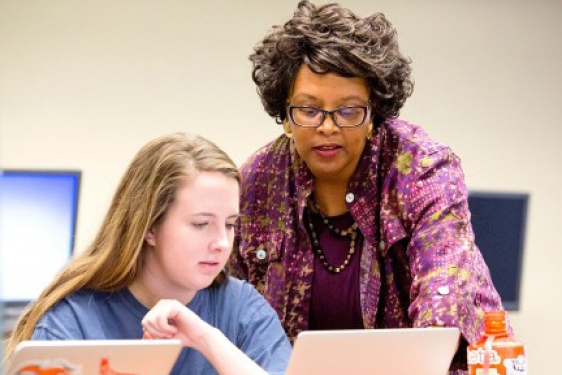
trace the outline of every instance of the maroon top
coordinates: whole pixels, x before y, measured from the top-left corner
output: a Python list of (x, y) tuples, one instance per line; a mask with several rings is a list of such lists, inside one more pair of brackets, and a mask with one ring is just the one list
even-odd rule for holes
[[(317, 255), (315, 256), (309, 317), (309, 329), (313, 330), (342, 329), (364, 329), (360, 300), (359, 282), (361, 250), (363, 243), (363, 237), (358, 229), (358, 234), (355, 243), (355, 252), (352, 256), (348, 265), (339, 273), (330, 272), (323, 264)], [(329, 264), (335, 267), (341, 265), (349, 254), (351, 237), (333, 234), (318, 214), (310, 213), (315, 231), (323, 252)], [(348, 211), (346, 214), (328, 218), (331, 225), (340, 230), (347, 230), (354, 222), (353, 218)]]

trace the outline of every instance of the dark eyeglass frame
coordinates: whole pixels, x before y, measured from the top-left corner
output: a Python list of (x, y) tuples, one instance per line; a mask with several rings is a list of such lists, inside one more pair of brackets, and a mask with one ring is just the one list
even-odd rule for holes
[[(288, 116), (292, 123), (300, 127), (307, 128), (318, 128), (325, 122), (326, 116), (330, 116), (334, 124), (340, 128), (352, 128), (357, 127), (365, 123), (366, 119), (370, 115), (371, 107), (370, 103), (360, 106), (362, 105), (347, 106), (341, 107), (331, 110), (325, 110), (317, 107), (309, 106), (299, 106), (287, 105), (287, 112)], [(360, 108), (364, 109), (364, 115), (360, 123), (356, 125), (342, 125), (338, 124), (336, 117), (334, 115), (335, 113), (350, 108)], [(294, 120), (293, 111), (295, 109), (305, 109), (307, 108), (316, 110), (323, 115), (317, 125), (303, 125), (298, 123)]]

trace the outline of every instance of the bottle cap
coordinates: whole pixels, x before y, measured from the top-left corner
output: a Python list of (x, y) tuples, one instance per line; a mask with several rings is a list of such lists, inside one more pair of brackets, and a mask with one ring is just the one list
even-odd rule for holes
[(488, 333), (498, 333), (505, 332), (507, 328), (506, 313), (505, 311), (492, 311), (485, 313), (485, 321), (484, 319), (485, 327), (485, 331)]

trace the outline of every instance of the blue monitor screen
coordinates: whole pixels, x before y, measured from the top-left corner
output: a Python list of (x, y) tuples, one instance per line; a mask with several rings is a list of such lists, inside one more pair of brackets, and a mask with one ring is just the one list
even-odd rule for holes
[(34, 300), (51, 281), (55, 275), (69, 259), (73, 251), (76, 224), (78, 197), (81, 173), (76, 171), (26, 171), (4, 170), (0, 175), (0, 298), (5, 301), (22, 302)]
[(528, 199), (528, 194), (512, 193), (478, 192), (470, 192), (468, 202), (471, 213), (471, 221), (475, 235), (475, 242), (481, 251), (490, 271), (493, 282), (501, 297), (505, 310), (518, 310), (520, 303), (520, 287), (522, 275), (524, 247)]

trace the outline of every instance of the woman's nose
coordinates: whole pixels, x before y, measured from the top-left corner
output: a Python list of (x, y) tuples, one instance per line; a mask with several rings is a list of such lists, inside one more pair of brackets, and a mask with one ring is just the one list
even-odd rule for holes
[(221, 230), (217, 235), (214, 242), (213, 243), (213, 248), (218, 251), (229, 250), (231, 246), (232, 245), (229, 237), (226, 231), (227, 230)]
[(331, 113), (328, 113), (325, 117), (323, 122), (316, 129), (317, 132), (320, 132), (326, 134), (331, 134), (339, 132), (339, 128), (335, 122), (333, 115), (335, 114)]

